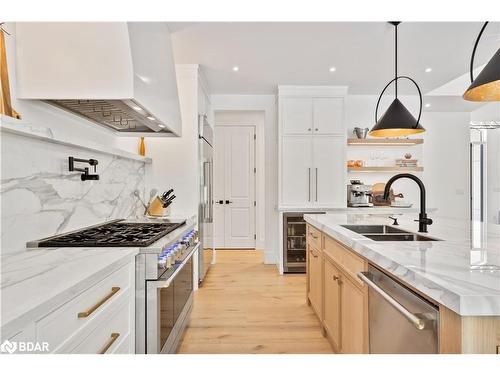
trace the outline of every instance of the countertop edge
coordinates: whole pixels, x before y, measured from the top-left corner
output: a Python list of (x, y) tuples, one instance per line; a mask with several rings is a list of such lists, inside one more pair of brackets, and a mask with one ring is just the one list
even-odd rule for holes
[[(328, 235), (332, 237), (371, 263), (379, 267), (392, 276), (401, 280), (428, 298), (446, 307), (461, 316), (500, 316), (500, 312), (493, 308), (485, 312), (484, 305), (478, 311), (470, 307), (477, 305), (477, 298), (485, 299), (492, 298), (497, 299), (497, 296), (462, 296), (447, 288), (423, 276), (409, 268), (373, 250), (354, 239), (345, 237), (330, 226), (321, 223), (309, 215), (305, 215), (304, 218), (306, 222)], [(446, 292), (446, 299), (441, 298), (441, 292)], [(359, 248), (363, 249), (364, 253), (359, 252)], [(426, 287), (424, 291), (422, 287), (422, 284)]]
[(6, 322), (1, 322), (0, 328), (1, 340), (10, 338), (24, 330), (30, 323), (38, 321), (50, 313), (79, 295), (87, 289), (91, 287), (97, 282), (103, 279), (127, 263), (139, 253), (137, 248), (122, 249), (123, 255), (119, 259), (115, 260), (96, 271), (86, 276), (77, 283), (67, 287), (62, 292), (50, 297), (42, 303), (35, 306), (21, 314)]

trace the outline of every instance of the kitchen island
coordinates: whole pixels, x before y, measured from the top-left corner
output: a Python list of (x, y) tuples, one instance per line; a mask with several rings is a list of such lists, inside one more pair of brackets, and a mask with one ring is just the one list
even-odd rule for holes
[(437, 353), (497, 353), (500, 343), (500, 226), (490, 225), (438, 218), (434, 218), (434, 224), (430, 226), (428, 236), (437, 241), (376, 241), (351, 230), (359, 225), (382, 225), (415, 233), (418, 228), (414, 214), (402, 215), (397, 226), (385, 215), (372, 215), (339, 213), (323, 215), (304, 215), (308, 224), (307, 243), (308, 300), (321, 321), (323, 329), (336, 351), (350, 353), (369, 353), (370, 348), (369, 295), (369, 287), (362, 274), (367, 275), (370, 266), (376, 268), (434, 306), (439, 313), (438, 326)]

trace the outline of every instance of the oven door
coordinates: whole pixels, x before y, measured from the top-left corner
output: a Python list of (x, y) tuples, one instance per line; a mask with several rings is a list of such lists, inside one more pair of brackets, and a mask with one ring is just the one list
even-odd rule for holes
[(180, 265), (173, 269), (166, 272), (164, 276), (158, 280), (150, 281), (146, 281), (146, 348), (145, 352), (151, 354), (174, 351), (180, 336), (182, 334), (183, 324), (187, 314), (190, 310), (193, 288), (193, 267), (192, 256), (198, 246), (191, 249)]

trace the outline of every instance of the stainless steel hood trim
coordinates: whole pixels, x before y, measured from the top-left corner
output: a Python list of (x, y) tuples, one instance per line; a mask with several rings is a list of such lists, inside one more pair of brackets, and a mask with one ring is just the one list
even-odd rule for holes
[[(59, 99), (55, 100), (46, 100), (46, 102), (76, 115), (106, 128), (122, 133), (131, 133), (135, 135), (142, 133), (168, 135), (175, 135), (165, 127), (166, 126), (146, 117), (150, 116), (154, 116), (143, 110), (140, 105), (131, 100), (81, 99)], [(135, 105), (139, 110), (132, 109)]]

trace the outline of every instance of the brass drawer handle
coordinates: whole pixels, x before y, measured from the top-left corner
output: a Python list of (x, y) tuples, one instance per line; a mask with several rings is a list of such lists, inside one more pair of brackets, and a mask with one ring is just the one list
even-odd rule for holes
[(118, 333), (112, 333), (110, 336), (110, 338), (103, 348), (100, 350), (98, 354), (105, 354), (113, 344), (118, 338), (121, 335)]
[(333, 280), (337, 282), (338, 285), (341, 285), (342, 283), (342, 279), (341, 281), (340, 277), (333, 275)]
[(86, 311), (78, 313), (78, 318), (85, 318), (89, 316), (95, 311), (102, 305), (106, 302), (114, 295), (120, 290), (120, 287), (111, 287), (111, 292), (99, 301), (96, 304)]
[(310, 233), (311, 237), (314, 237), (312, 238), (316, 239), (319, 237), (313, 234), (315, 233), (310, 232), (309, 235)]

